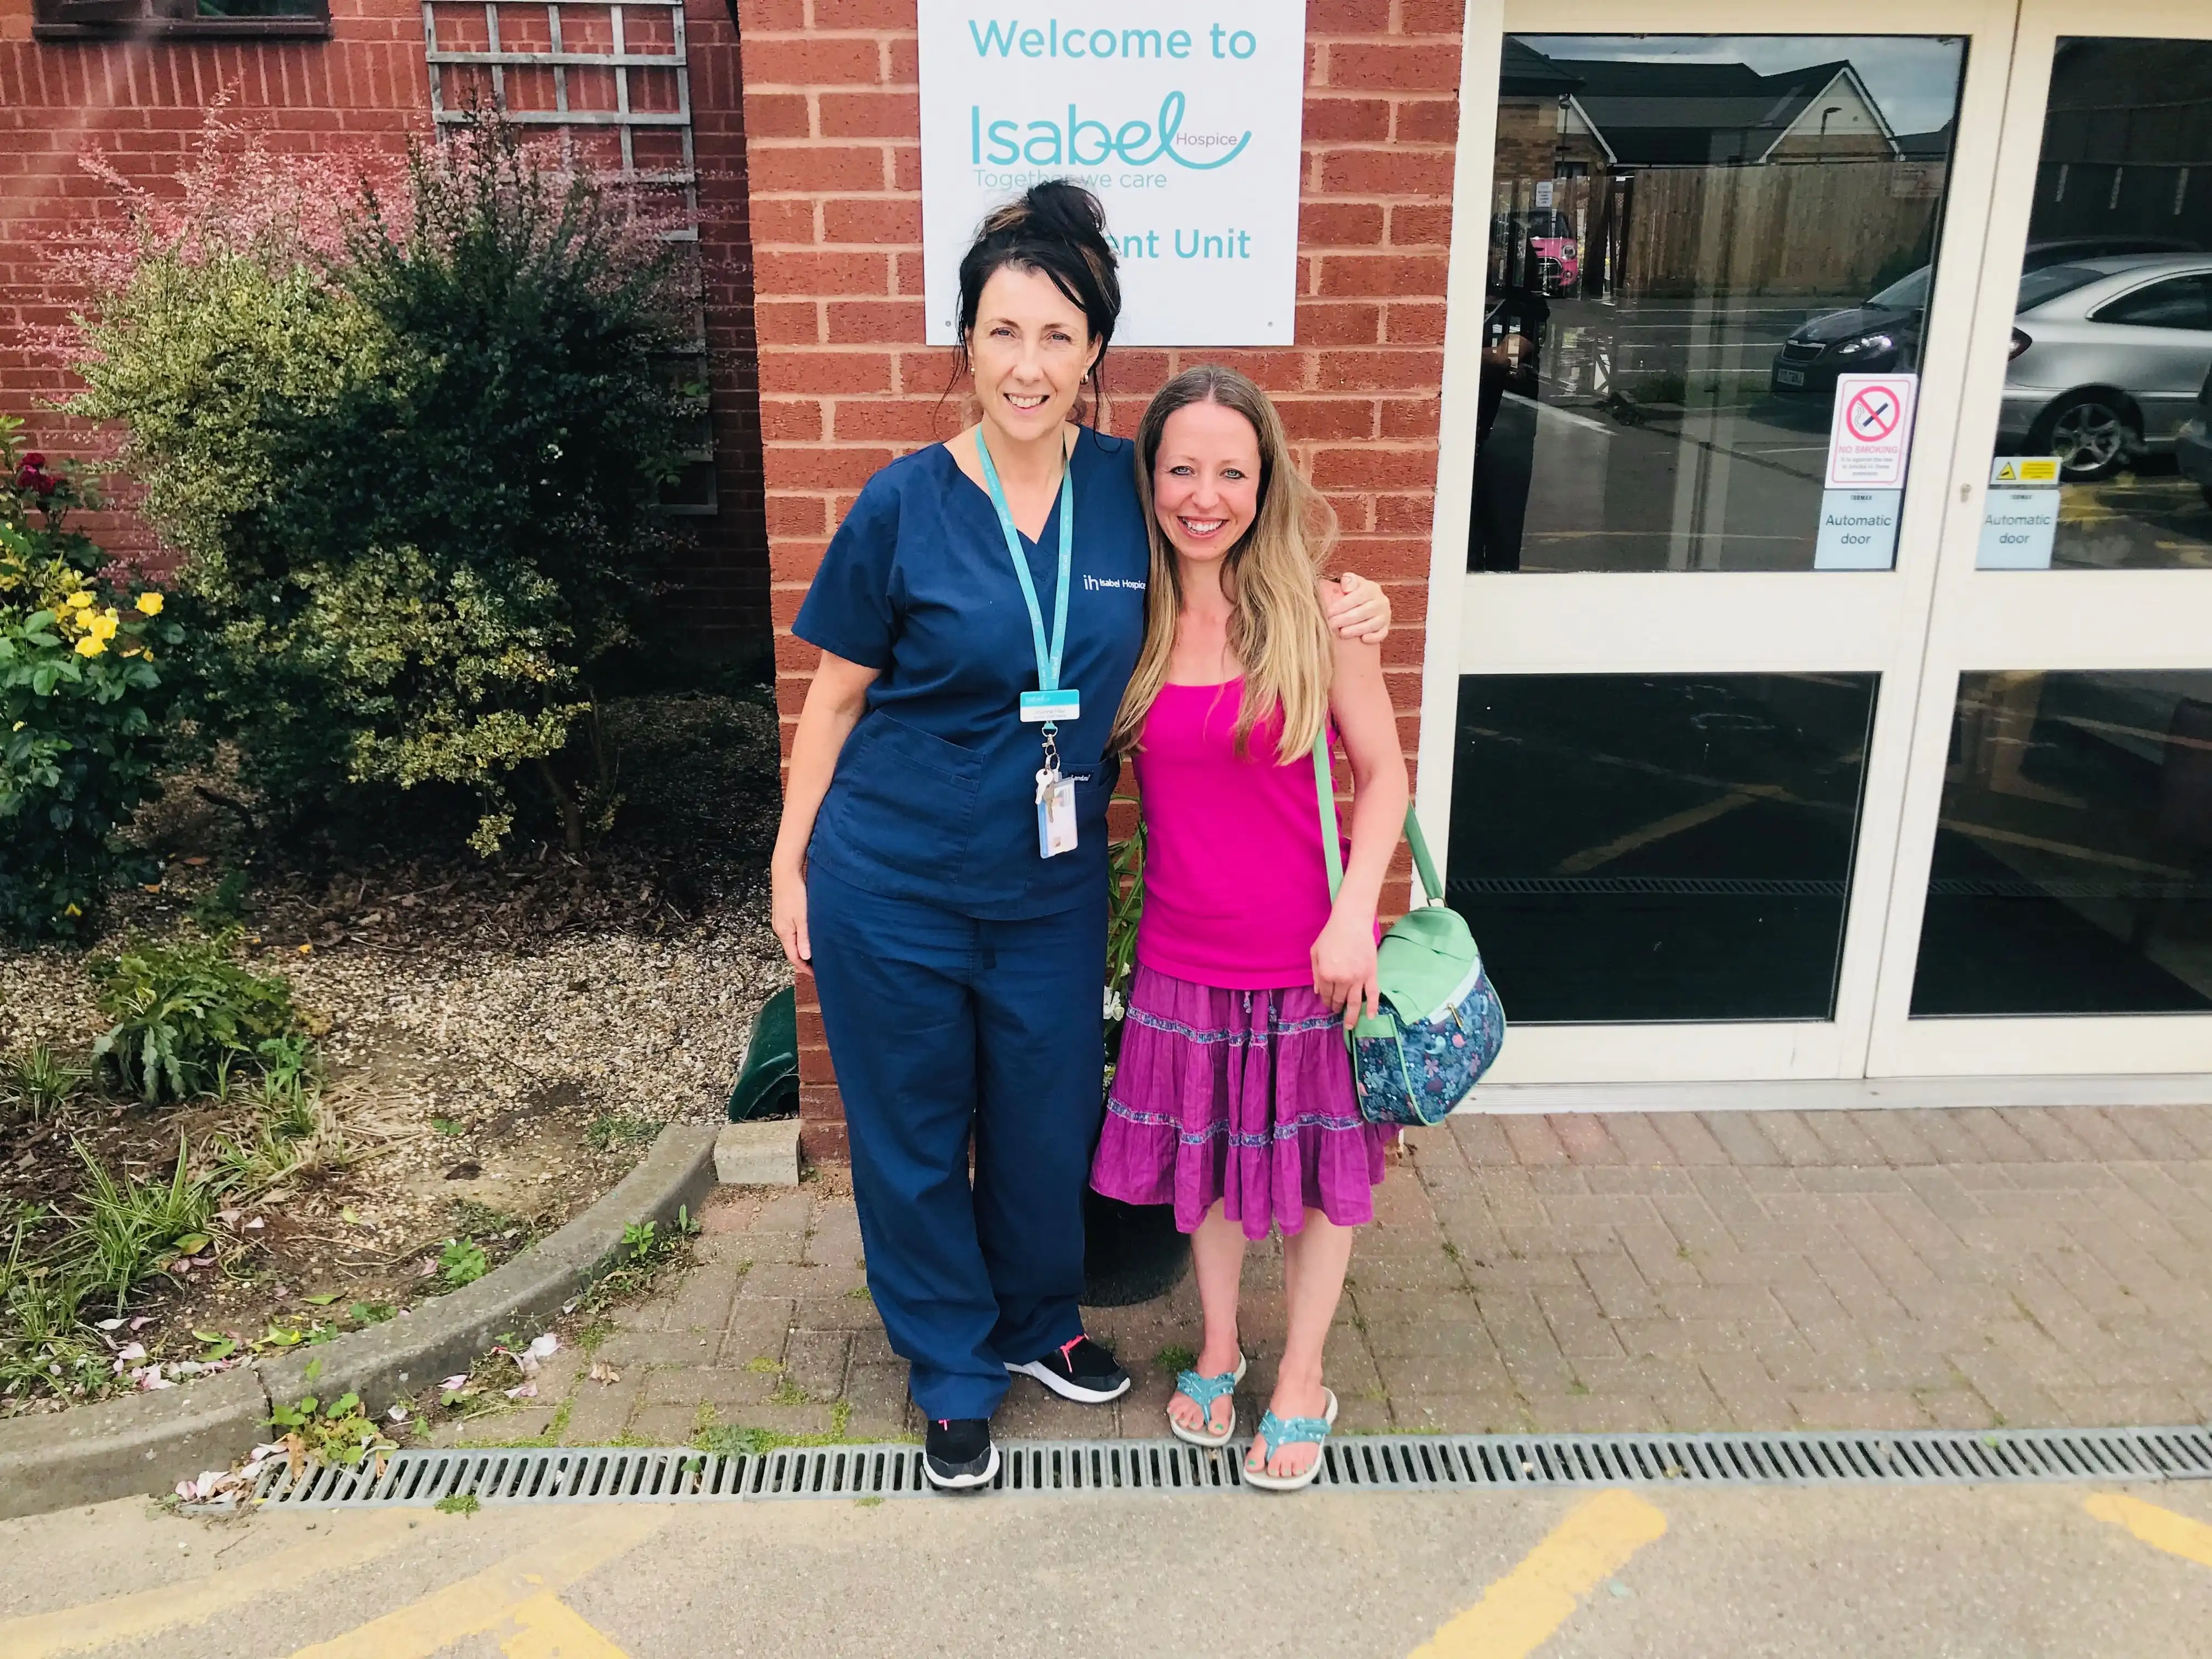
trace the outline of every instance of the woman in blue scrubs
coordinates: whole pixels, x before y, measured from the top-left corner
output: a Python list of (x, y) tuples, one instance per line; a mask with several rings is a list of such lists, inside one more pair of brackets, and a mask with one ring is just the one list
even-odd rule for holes
[[(927, 1423), (926, 1470), (940, 1487), (983, 1486), (999, 1467), (988, 1421), (1018, 1371), (1072, 1399), (1100, 1404), (1127, 1389), (1127, 1375), (1082, 1331), (1082, 1192), (1102, 1111), (1102, 999), (1108, 894), (1106, 811), (1119, 763), (1103, 750), (1143, 636), (1149, 543), (1129, 443), (1073, 422), (1078, 395), (1097, 378), (1121, 305), (1115, 257), (1095, 198), (1055, 180), (993, 214), (961, 265), (959, 333), (981, 417), (975, 428), (896, 460), (869, 480), (829, 547), (793, 630), (823, 652), (796, 732), (772, 870), (774, 926), (793, 965), (812, 970), (844, 1106), (871, 1292)], [(1379, 591), (1350, 578), (1323, 588), (1339, 631), (1370, 636), (1389, 620)]]

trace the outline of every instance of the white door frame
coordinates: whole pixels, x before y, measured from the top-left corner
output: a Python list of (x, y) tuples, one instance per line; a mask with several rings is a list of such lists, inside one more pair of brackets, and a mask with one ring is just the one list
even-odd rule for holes
[[(1461, 112), (1417, 797), (1425, 821), (1441, 832), (1450, 812), (1460, 675), (1465, 672), (1878, 672), (1881, 677), (1833, 1020), (1516, 1027), (1490, 1085), (1857, 1079), (1865, 1067), (1894, 876), (1928, 628), (1969, 360), (1968, 323), (1984, 275), (1984, 240), (2011, 60), (2017, 0), (1803, 0), (1778, 29), (1771, 7), (1746, 0), (1470, 0), (1463, 52)], [(1970, 40), (1896, 569), (1878, 573), (1469, 574), (1466, 572), (1499, 68), (1505, 33), (1966, 35)]]
[(2212, 1070), (2212, 1015), (2146, 1014), (2114, 1017), (1911, 1018), (1908, 1012), (1960, 672), (1977, 670), (2212, 670), (2212, 570), (1978, 571), (1974, 566), (2012, 325), (2010, 297), (2027, 240), (2055, 44), (2061, 36), (2212, 40), (2212, 8), (2201, 0), (2132, 0), (2118, 13), (2085, 19), (2079, 7), (2056, 0), (2021, 0), (1984, 265), (1984, 300), (1972, 324), (1965, 397), (1945, 508), (1942, 544), (1918, 708), (1868, 1067), (1873, 1076), (2203, 1073)]

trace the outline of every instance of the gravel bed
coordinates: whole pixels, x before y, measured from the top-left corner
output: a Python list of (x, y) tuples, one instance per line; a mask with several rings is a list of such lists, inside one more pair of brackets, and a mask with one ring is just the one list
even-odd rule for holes
[[(403, 1307), (441, 1288), (437, 1253), (455, 1237), (477, 1241), (493, 1264), (579, 1213), (626, 1174), (662, 1124), (720, 1118), (760, 1005), (792, 978), (769, 926), (765, 853), (776, 812), (775, 712), (757, 702), (696, 696), (640, 701), (618, 712), (638, 766), (629, 832), (586, 865), (523, 852), (492, 867), (470, 856), (330, 856), (294, 863), (245, 849), (181, 788), (148, 830), (167, 866), (160, 890), (120, 895), (103, 938), (87, 950), (0, 951), (0, 1053), (40, 1042), (81, 1064), (103, 1028), (84, 963), (137, 933), (174, 932), (196, 899), (250, 857), (256, 880), (241, 954), (258, 972), (282, 972), (319, 1029), (327, 1103), (352, 1159), (227, 1211), (208, 1263), (175, 1267), (132, 1297), (133, 1331), (155, 1361), (200, 1356), (211, 1330), (252, 1347), (277, 1328), (307, 1327), (349, 1306)], [(190, 1134), (196, 1164), (216, 1135), (237, 1133), (246, 1108), (202, 1102), (153, 1114), (88, 1093), (42, 1124), (0, 1119), (0, 1206), (72, 1204), (82, 1176), (77, 1143), (112, 1168), (149, 1175), (174, 1159), (179, 1133)], [(0, 1416), (32, 1403), (0, 1400)]]

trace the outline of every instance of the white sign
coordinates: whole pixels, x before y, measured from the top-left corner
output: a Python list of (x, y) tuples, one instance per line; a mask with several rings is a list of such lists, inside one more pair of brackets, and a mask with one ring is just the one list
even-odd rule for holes
[(2051, 563), (2061, 495), (2056, 488), (1990, 489), (1985, 499), (1984, 522), (1977, 556), (1978, 569), (2048, 569)]
[(1892, 490), (1904, 488), (1917, 392), (1916, 374), (1840, 375), (1837, 381), (1826, 477), (1827, 489)]
[(1831, 489), (1824, 493), (1814, 563), (1814, 569), (1888, 570), (1893, 566), (1902, 491), (1854, 491)]
[(958, 307), (957, 265), (987, 213), (1041, 180), (1066, 177), (1099, 197), (1119, 255), (1124, 306), (1114, 341), (1133, 345), (1283, 345), (1293, 340), (1305, 45), (1303, 0), (1066, 0), (1048, 9), (1026, 0), (919, 0), (921, 166), (927, 343), (954, 344)]

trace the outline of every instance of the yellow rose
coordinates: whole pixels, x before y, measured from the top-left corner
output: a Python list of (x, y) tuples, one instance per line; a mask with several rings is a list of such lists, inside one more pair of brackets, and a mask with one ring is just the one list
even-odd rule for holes
[(81, 591), (70, 594), (65, 602), (70, 608), (79, 610), (88, 608), (93, 604), (93, 597), (89, 592)]
[(112, 609), (104, 613), (92, 617), (87, 620), (87, 631), (90, 636), (103, 642), (114, 637), (118, 630), (118, 621)]
[(140, 594), (136, 600), (136, 608), (142, 613), (149, 617), (157, 616), (161, 613), (165, 603), (164, 595), (157, 591), (148, 591)]
[(77, 640), (75, 648), (76, 653), (88, 659), (94, 659), (104, 653), (107, 648), (105, 641), (95, 635), (88, 633)]

